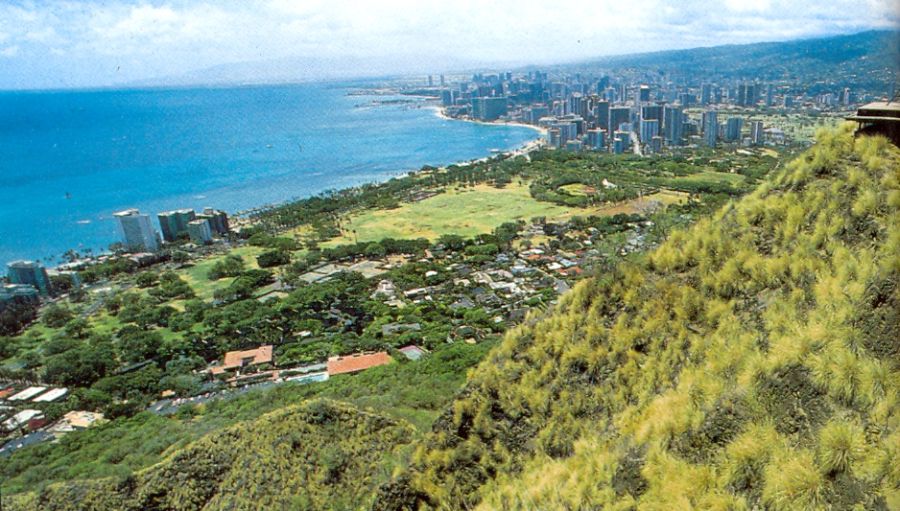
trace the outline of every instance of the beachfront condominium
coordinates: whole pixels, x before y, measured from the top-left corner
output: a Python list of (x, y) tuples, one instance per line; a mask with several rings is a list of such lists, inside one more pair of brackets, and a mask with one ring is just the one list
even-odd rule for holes
[(197, 219), (188, 223), (187, 227), (187, 231), (192, 242), (199, 244), (208, 244), (212, 242), (212, 229), (209, 220), (205, 219)]
[(205, 207), (203, 212), (196, 215), (196, 219), (206, 219), (209, 223), (211, 229), (214, 234), (221, 236), (226, 235), (230, 230), (228, 217), (225, 212), (208, 207)]
[(46, 269), (37, 262), (20, 260), (8, 263), (8, 279), (11, 284), (28, 285), (32, 286), (41, 294), (47, 296), (52, 292), (51, 284)]
[(117, 220), (122, 242), (126, 249), (133, 251), (141, 251), (154, 252), (159, 249), (159, 239), (151, 224), (149, 216), (145, 214), (141, 214), (138, 209), (130, 209), (114, 213), (114, 216)]
[(507, 114), (507, 99), (504, 95), (499, 97), (475, 97), (471, 99), (472, 117), (479, 120), (488, 121), (496, 120), (502, 116)]
[(196, 219), (196, 215), (193, 209), (180, 209), (157, 214), (162, 234), (163, 239), (168, 242), (175, 242), (180, 236), (188, 234), (188, 223)]

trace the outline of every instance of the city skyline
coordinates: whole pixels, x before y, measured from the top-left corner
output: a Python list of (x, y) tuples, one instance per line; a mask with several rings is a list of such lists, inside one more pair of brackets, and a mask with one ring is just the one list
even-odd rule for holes
[[(611, 55), (661, 50), (796, 39), (897, 27), (900, 17), (891, 0), (868, 0), (863, 10), (857, 2), (840, 1), (827, 3), (769, 1), (741, 2), (728, 0), (713, 8), (708, 3), (684, 2), (676, 5), (656, 0), (640, 0), (628, 3), (602, 2), (582, 12), (535, 3), (501, 2), (483, 5), (466, 2), (425, 4), (396, 1), (375, 5), (359, 2), (293, 2), (270, 0), (216, 2), (176, 0), (171, 1), (94, 3), (80, 1), (52, 2), (16, 1), (0, 7), (0, 89), (114, 86), (151, 82), (155, 84), (201, 82), (203, 75), (255, 74), (275, 81), (338, 78), (462, 70), (489, 66), (564, 63)], [(505, 15), (515, 22), (499, 23)]]

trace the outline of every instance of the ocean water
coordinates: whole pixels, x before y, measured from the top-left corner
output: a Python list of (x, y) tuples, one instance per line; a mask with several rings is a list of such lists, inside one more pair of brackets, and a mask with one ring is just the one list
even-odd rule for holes
[(426, 165), (441, 165), (488, 156), (491, 149), (513, 149), (537, 137), (536, 131), (524, 127), (494, 126), (442, 119), (423, 104), (372, 105), (372, 100), (392, 98), (346, 95), (350, 89), (325, 84), (229, 88), (121, 90), (62, 92), (0, 92), (0, 263), (17, 258), (42, 259), (53, 264), (67, 248), (102, 250), (118, 239), (112, 213), (132, 206), (151, 214), (174, 208), (211, 206), (231, 213), (336, 189), (386, 179)]

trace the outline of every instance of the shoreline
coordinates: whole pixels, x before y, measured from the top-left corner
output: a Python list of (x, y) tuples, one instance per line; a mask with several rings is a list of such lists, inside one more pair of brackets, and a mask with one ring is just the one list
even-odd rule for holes
[[(523, 156), (540, 149), (543, 145), (546, 129), (523, 123), (507, 121), (496, 121), (492, 122), (450, 117), (445, 112), (443, 108), (437, 105), (431, 104), (423, 107), (432, 110), (436, 116), (443, 120), (468, 122), (490, 126), (504, 126), (526, 128), (532, 129), (538, 133), (537, 137), (526, 142), (517, 147), (496, 152), (489, 150), (488, 154), (480, 158), (461, 160), (447, 163), (438, 168), (446, 168), (452, 166), (467, 166), (482, 163), (498, 156), (505, 155), (512, 157)], [(238, 211), (228, 211), (233, 227), (245, 228), (257, 224), (252, 216), (257, 213), (307, 199), (318, 194), (313, 193), (307, 197), (294, 197), (275, 203), (261, 204)], [(422, 168), (406, 169), (399, 169), (392, 172), (383, 179), (341, 188), (341, 190), (348, 190), (369, 184), (378, 184), (399, 176), (423, 172)], [(44, 261), (45, 267), (54, 270), (68, 262), (61, 260), (56, 261), (57, 255), (46, 255), (34, 260)], [(90, 258), (79, 258), (92, 260), (102, 256), (111, 255), (105, 247), (100, 247)], [(434, 101), (434, 97), (421, 97), (425, 102)], [(76, 252), (83, 256), (82, 248), (76, 248)], [(50, 262), (49, 257), (55, 260)]]
[(474, 123), (477, 124), (493, 126), (507, 126), (527, 128), (535, 130), (542, 136), (546, 136), (548, 130), (539, 126), (515, 121), (484, 121), (473, 119), (452, 117), (446, 114), (446, 109), (440, 106), (433, 105), (428, 107), (429, 108), (433, 109), (438, 117), (445, 120), (449, 120)]

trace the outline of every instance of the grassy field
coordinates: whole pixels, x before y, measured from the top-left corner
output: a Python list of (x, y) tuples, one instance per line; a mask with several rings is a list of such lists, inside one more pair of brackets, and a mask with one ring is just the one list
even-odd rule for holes
[(489, 232), (502, 223), (541, 216), (558, 220), (578, 215), (608, 214), (604, 208), (570, 208), (536, 200), (531, 197), (526, 184), (512, 183), (501, 189), (486, 185), (479, 185), (473, 188), (456, 189), (418, 202), (406, 204), (397, 209), (365, 211), (351, 216), (344, 226), (344, 234), (327, 242), (325, 246), (367, 241), (374, 241), (388, 237), (400, 239), (405, 238), (420, 238), (435, 239), (444, 234), (455, 234), (470, 236)]
[[(229, 277), (217, 280), (209, 280), (208, 275), (211, 268), (220, 260), (224, 259), (225, 255), (221, 255), (202, 260), (192, 267), (176, 272), (188, 282), (198, 297), (204, 300), (210, 300), (216, 290), (228, 287), (234, 279)], [(258, 268), (256, 257), (266, 250), (260, 247), (248, 246), (231, 249), (230, 254), (242, 256), (248, 270)]]
[(706, 170), (695, 174), (677, 177), (678, 181), (687, 182), (716, 182), (732, 184), (732, 185), (739, 184), (745, 181), (745, 177), (742, 175), (723, 172), (707, 171)]
[(617, 214), (629, 214), (642, 213), (646, 212), (646, 208), (655, 202), (667, 206), (686, 202), (689, 194), (682, 192), (666, 190), (644, 196), (642, 199), (633, 200), (601, 207), (591, 210), (593, 215), (604, 215), (611, 216)]
[(580, 183), (574, 183), (567, 185), (561, 186), (560, 189), (565, 191), (570, 194), (574, 196), (587, 196), (595, 192), (589, 192), (590, 187)]

